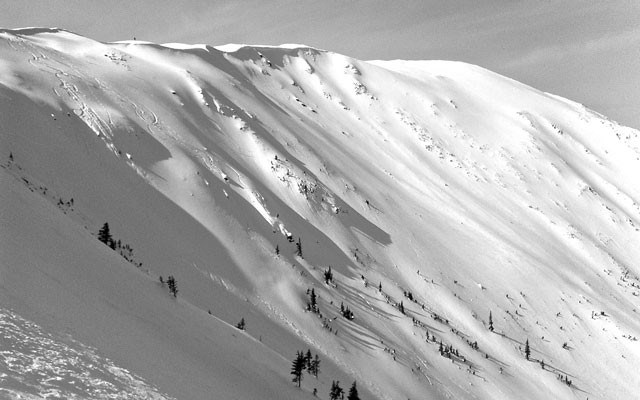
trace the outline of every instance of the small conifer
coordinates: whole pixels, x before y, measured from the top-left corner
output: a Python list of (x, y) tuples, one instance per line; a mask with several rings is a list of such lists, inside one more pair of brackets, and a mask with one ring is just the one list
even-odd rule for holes
[(311, 311), (316, 312), (317, 312), (317, 297), (313, 288), (312, 287), (310, 294), (310, 303)]
[(329, 265), (328, 270), (325, 270), (324, 275), (324, 279), (326, 284), (328, 284), (333, 281), (333, 276), (331, 268)]
[(330, 399), (332, 400), (336, 400), (342, 397), (344, 392), (342, 388), (341, 387), (340, 388), (339, 381), (332, 381), (332, 385), (330, 391)]
[(492, 333), (494, 330), (492, 316), (492, 314), (490, 310), (489, 319), (489, 329)]
[(109, 225), (106, 221), (100, 230), (99, 229), (98, 236), (98, 240), (110, 247), (110, 248), (115, 249), (115, 243), (111, 235)]
[(291, 380), (299, 386), (300, 388), (303, 377), (302, 373), (304, 369), (305, 365), (305, 357), (303, 353), (298, 351), (295, 358), (292, 363), (291, 371), (291, 375), (295, 376)]
[(316, 377), (317, 380), (318, 376), (318, 375), (320, 371), (319, 367), (320, 363), (320, 360), (318, 355), (316, 354), (314, 358), (311, 362), (311, 368), (310, 373)]
[(305, 355), (305, 368), (310, 375), (312, 372), (312, 363), (313, 359), (311, 351), (308, 349)]
[(356, 386), (356, 382), (354, 381), (349, 391), (349, 393), (347, 399), (350, 400), (360, 400)]
[(167, 285), (171, 294), (175, 297), (177, 297), (178, 290), (177, 285), (175, 278), (171, 275), (169, 275), (167, 279)]
[(303, 258), (302, 250), (301, 239), (299, 238), (297, 243), (296, 244), (296, 255), (302, 258)]

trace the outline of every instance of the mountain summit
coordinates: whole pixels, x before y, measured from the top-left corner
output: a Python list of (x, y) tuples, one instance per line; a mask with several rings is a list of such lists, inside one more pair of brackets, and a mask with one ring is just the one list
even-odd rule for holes
[[(0, 30), (0, 326), (0, 393), (11, 398), (175, 398), (310, 399), (356, 384), (361, 399), (633, 399), (639, 391), (640, 283), (640, 132), (620, 125), (583, 106), (472, 65), (445, 61), (364, 61), (300, 45), (271, 46), (158, 44), (136, 41), (102, 43), (59, 29)], [(309, 367), (319, 359), (319, 372)]]

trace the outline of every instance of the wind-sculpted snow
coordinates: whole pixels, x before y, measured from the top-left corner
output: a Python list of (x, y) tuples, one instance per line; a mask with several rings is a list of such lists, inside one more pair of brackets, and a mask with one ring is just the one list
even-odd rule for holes
[[(135, 373), (175, 397), (199, 398), (213, 390), (222, 398), (253, 398), (264, 392), (281, 398), (311, 397), (314, 386), (324, 396), (333, 380), (356, 381), (366, 398), (592, 399), (631, 398), (640, 383), (633, 367), (639, 363), (640, 246), (640, 134), (570, 100), (542, 92), (470, 64), (442, 61), (363, 61), (301, 45), (274, 46), (157, 44), (137, 41), (99, 43), (61, 29), (0, 30), (0, 174), (11, 189), (0, 196), (24, 196), (10, 203), (21, 210), (25, 224), (5, 212), (7, 239), (21, 237), (25, 243), (2, 253), (8, 273), (0, 297), (18, 307), (28, 299), (30, 272), (52, 281), (70, 280), (72, 296), (110, 314), (131, 337), (126, 349), (169, 347), (190, 379), (172, 378), (163, 353), (122, 351), (111, 341), (100, 338), (97, 351), (127, 359)], [(18, 185), (64, 214), (48, 228), (86, 244), (79, 251), (58, 251), (57, 238), (38, 234), (37, 222), (25, 208), (30, 203)], [(289, 361), (297, 349), (307, 346), (320, 353), (327, 369), (319, 379), (305, 379), (300, 392), (290, 384)], [(88, 246), (106, 220), (120, 240), (135, 247), (136, 266), (124, 275), (107, 248)], [(36, 310), (61, 316), (86, 341), (106, 328), (79, 327), (61, 306), (28, 302)], [(178, 297), (169, 297), (163, 280), (170, 274), (178, 280)], [(137, 298), (131, 320), (122, 302), (130, 296)], [(37, 249), (52, 266), (32, 261)], [(177, 323), (168, 324), (161, 318), (184, 314)], [(309, 306), (311, 288), (317, 296), (317, 310)], [(235, 332), (240, 317), (246, 319), (246, 330)], [(100, 266), (83, 264), (90, 255)], [(142, 341), (153, 330), (155, 341)]]
[(50, 334), (34, 323), (26, 320), (10, 310), (0, 308), (0, 396), (4, 398), (23, 399), (55, 398), (60, 399), (144, 399), (155, 400), (172, 399), (146, 383), (139, 377), (99, 355), (97, 350), (83, 345), (71, 338)]

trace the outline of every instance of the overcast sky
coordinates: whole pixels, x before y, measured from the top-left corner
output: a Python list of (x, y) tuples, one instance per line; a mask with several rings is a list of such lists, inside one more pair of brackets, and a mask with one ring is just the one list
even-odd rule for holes
[(599, 1), (559, 0), (406, 0), (272, 0), (221, 1), (217, 0), (118, 0), (106, 1), (84, 0), (0, 0), (0, 27), (11, 28), (29, 26), (61, 27), (100, 41), (114, 41), (135, 38), (157, 42), (204, 43), (214, 45), (230, 43), (265, 44), (300, 43), (341, 53), (361, 59), (441, 59), (465, 61), (482, 66), (540, 89), (575, 100), (625, 125), (640, 129), (640, 0)]

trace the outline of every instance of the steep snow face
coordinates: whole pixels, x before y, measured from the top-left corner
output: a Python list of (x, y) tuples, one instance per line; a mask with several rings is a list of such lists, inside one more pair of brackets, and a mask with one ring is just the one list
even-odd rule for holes
[[(252, 398), (261, 391), (285, 398), (310, 396), (313, 387), (326, 394), (332, 380), (357, 381), (363, 398), (467, 398), (471, 399), (632, 398), (640, 383), (633, 367), (640, 362), (638, 305), (640, 290), (640, 185), (634, 173), (640, 166), (639, 131), (621, 126), (576, 103), (534, 89), (473, 65), (442, 61), (363, 61), (299, 45), (277, 47), (158, 44), (136, 42), (100, 43), (61, 30), (0, 30), (0, 139), (3, 185), (13, 188), (4, 197), (28, 219), (34, 203), (16, 187), (22, 185), (52, 204), (58, 218), (90, 235), (108, 220), (115, 236), (132, 245), (145, 276), (176, 276), (182, 313), (154, 281), (140, 291), (162, 297), (138, 307), (135, 315), (171, 313), (195, 329), (187, 334), (173, 324), (164, 333), (161, 319), (152, 319), (160, 333), (153, 339), (173, 347), (185, 371), (206, 367), (227, 396)], [(3, 255), (0, 298), (19, 315), (71, 335), (122, 364), (146, 382), (150, 392), (183, 398), (203, 398), (206, 373), (193, 373), (193, 385), (171, 380), (170, 369), (156, 365), (162, 355), (137, 358), (98, 334), (108, 321), (81, 327), (61, 306), (26, 300), (33, 289), (19, 270), (35, 268), (43, 282), (51, 278), (27, 254), (40, 243), (28, 241)], [(327, 366), (320, 379), (306, 378), (301, 393), (290, 384), (288, 360), (303, 346), (320, 354)], [(65, 269), (62, 257), (56, 271), (77, 284), (117, 281), (137, 271), (97, 274), (103, 269)], [(247, 321), (246, 338), (220, 338), (215, 351), (196, 352), (227, 324), (235, 324), (243, 315)], [(3, 213), (3, 236), (30, 238), (29, 230)], [(112, 312), (124, 332), (148, 334), (138, 323)], [(230, 367), (261, 378), (245, 387), (227, 371)], [(123, 297), (101, 290), (101, 300), (90, 301), (98, 311)], [(318, 312), (306, 311), (311, 287), (318, 296)], [(109, 251), (89, 236), (81, 243), (98, 243), (87, 252)], [(341, 303), (354, 313), (353, 319), (340, 316)], [(92, 294), (76, 290), (77, 299), (84, 302)], [(100, 265), (114, 263), (99, 254)], [(334, 280), (323, 277), (330, 266)], [(532, 354), (525, 358), (526, 341)], [(55, 252), (56, 245), (39, 250)]]

